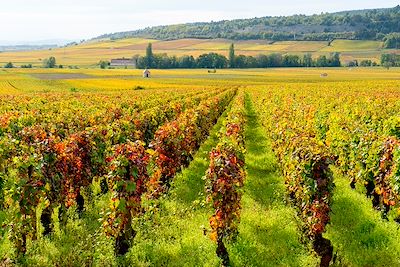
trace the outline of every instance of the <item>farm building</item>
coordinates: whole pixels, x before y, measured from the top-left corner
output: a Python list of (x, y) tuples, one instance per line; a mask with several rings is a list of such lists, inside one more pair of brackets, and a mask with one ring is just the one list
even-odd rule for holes
[(112, 67), (136, 67), (136, 64), (134, 60), (126, 58), (121, 58), (117, 59), (112, 59), (110, 65)]
[(143, 73), (143, 77), (146, 78), (150, 78), (151, 72), (146, 68)]

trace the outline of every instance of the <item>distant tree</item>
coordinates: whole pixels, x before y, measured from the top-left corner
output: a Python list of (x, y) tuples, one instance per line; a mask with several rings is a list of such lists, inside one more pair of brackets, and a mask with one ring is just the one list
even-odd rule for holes
[(328, 65), (328, 60), (326, 56), (324, 55), (320, 56), (319, 56), (316, 61), (316, 66), (319, 67), (327, 67)]
[(190, 69), (191, 68), (195, 68), (196, 66), (196, 61), (193, 56), (183, 56), (179, 58), (178, 61), (179, 68), (186, 68)]
[(268, 57), (267, 55), (263, 55), (261, 54), (256, 57), (259, 69), (260, 68), (265, 68), (269, 67), (268, 62)]
[(372, 61), (370, 60), (363, 60), (360, 62), (360, 66), (363, 67), (369, 67), (373, 65)]
[(229, 67), (231, 68), (235, 68), (235, 51), (233, 42), (230, 46), (229, 51)]
[(101, 69), (106, 69), (109, 65), (110, 67), (110, 62), (108, 61), (101, 60), (99, 63), (99, 65)]
[(152, 47), (152, 43), (149, 43), (146, 49), (145, 64), (145, 66), (146, 68), (150, 68), (154, 67), (154, 57)]
[(308, 53), (303, 56), (303, 60), (302, 62), (304, 67), (311, 67), (313, 66), (313, 62), (312, 55), (309, 53)]
[(176, 66), (176, 57), (170, 57), (166, 54), (164, 53), (162, 54), (157, 54), (153, 55), (153, 63), (152, 67), (154, 68), (161, 69), (166, 69), (175, 68)]
[(26, 65), (21, 65), (21, 68), (32, 68), (32, 64), (28, 64)]
[(214, 53), (210, 53), (212, 57), (213, 65), (214, 68), (226, 68), (228, 64), (228, 61), (226, 57), (225, 56)]
[(5, 64), (4, 68), (14, 68), (14, 66), (12, 62), (9, 62)]
[(400, 47), (400, 33), (390, 33), (384, 37), (384, 48), (393, 49), (399, 49)]
[(354, 60), (347, 62), (346, 66), (349, 67), (358, 67), (358, 65), (359, 65), (357, 60)]
[(258, 67), (258, 63), (257, 58), (256, 58), (252, 56), (247, 56), (246, 59), (246, 68), (256, 68)]
[(268, 56), (268, 67), (281, 67), (282, 65), (282, 55), (277, 53), (273, 53)]
[(199, 56), (197, 60), (197, 64), (199, 68), (226, 68), (228, 64), (228, 61), (226, 57), (222, 55), (215, 53), (210, 53), (206, 54), (203, 54)]
[[(246, 60), (246, 56), (242, 55), (239, 55), (235, 57), (234, 61), (235, 63), (235, 67), (240, 68), (245, 68), (247, 67)], [(231, 68), (233, 67), (231, 66), (230, 66)]]
[(382, 65), (383, 67), (389, 70), (391, 66), (392, 68), (393, 66), (391, 62), (384, 62)]
[(144, 56), (136, 55), (138, 56), (134, 56), (134, 58), (133, 58), (136, 63), (136, 67), (139, 69), (143, 69), (146, 68), (146, 61)]
[(299, 56), (295, 55), (284, 55), (283, 59), (282, 60), (283, 67), (298, 67), (302, 64), (300, 64), (300, 60)]
[(201, 54), (197, 59), (197, 64), (199, 68), (214, 68), (212, 60), (209, 55), (210, 54)]
[(355, 34), (355, 38), (358, 39), (363, 40), (374, 39), (376, 37), (377, 33), (375, 30), (361, 29), (363, 30), (356, 31)]
[(143, 61), (143, 57), (137, 54), (133, 56), (132, 59), (136, 67), (136, 68), (141, 69), (144, 67), (141, 65), (143, 65), (141, 61)]
[(28, 68), (28, 65), (22, 65), (19, 67), (24, 68)]
[(381, 57), (381, 65), (388, 69), (391, 67), (393, 67), (400, 66), (400, 55), (397, 55), (393, 53), (391, 54), (382, 54)]
[(334, 53), (331, 56), (330, 60), (329, 58), (329, 66), (332, 67), (339, 67), (341, 66), (340, 57), (340, 53)]
[(173, 55), (175, 56), (170, 57), (169, 61), (171, 66), (171, 68), (179, 68), (179, 65), (177, 56)]
[(53, 57), (48, 57), (50, 58), (45, 59), (43, 63), (45, 68), (55, 68), (56, 66), (56, 61), (55, 57), (51, 56)]

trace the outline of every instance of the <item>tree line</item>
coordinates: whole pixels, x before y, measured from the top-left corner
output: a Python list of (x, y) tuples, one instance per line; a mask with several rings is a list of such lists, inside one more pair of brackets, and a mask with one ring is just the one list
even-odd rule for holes
[[(284, 55), (277, 53), (267, 55), (249, 56), (235, 54), (234, 44), (230, 45), (228, 58), (223, 55), (214, 52), (202, 54), (196, 58), (192, 56), (186, 55), (180, 57), (174, 56), (169, 56), (165, 53), (161, 54), (154, 54), (152, 50), (152, 44), (150, 43), (147, 48), (145, 56), (135, 55), (133, 58), (137, 68), (142, 69), (146, 68), (159, 69), (170, 69), (183, 68), (187, 69), (196, 68), (214, 68), (218, 69), (229, 68), (260, 68), (283, 67), (340, 67), (341, 65), (339, 53), (332, 53), (330, 56), (322, 55), (315, 59), (308, 53), (301, 56), (286, 54)], [(104, 64), (102, 61), (100, 64)]]
[(394, 67), (400, 67), (400, 55), (398, 55), (394, 53), (390, 54), (383, 54), (381, 57), (381, 65), (387, 68)]
[(252, 39), (278, 41), (297, 40), (329, 41), (335, 39), (383, 40), (389, 34), (396, 32), (400, 32), (400, 5), (393, 8), (383, 9), (377, 9), (331, 13), (324, 13), (309, 16), (303, 15), (268, 17), (245, 19), (227, 20), (205, 23), (191, 23), (175, 25), (151, 27), (140, 30), (116, 33), (99, 36), (98, 38), (103, 38), (120, 39), (134, 37), (140, 37), (167, 40), (187, 38), (200, 38), (209, 39), (222, 38), (234, 40), (247, 40)]
[[(384, 42), (384, 48), (393, 49), (400, 49), (400, 33), (391, 33), (387, 35), (386, 35), (383, 40)], [(399, 24), (399, 29), (400, 27), (400, 22)]]
[[(56, 63), (56, 59), (54, 56), (50, 56), (52, 57), (47, 58), (42, 61), (43, 63), (43, 68), (63, 68), (63, 65), (57, 65)], [(16, 67), (13, 62), (9, 62), (4, 65), (4, 68), (14, 68)], [(19, 67), (21, 68), (32, 68), (33, 66), (33, 65), (29, 63), (30, 64), (24, 64)]]

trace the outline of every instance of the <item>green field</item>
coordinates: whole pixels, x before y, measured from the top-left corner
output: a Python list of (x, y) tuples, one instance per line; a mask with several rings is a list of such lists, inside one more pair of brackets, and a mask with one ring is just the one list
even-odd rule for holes
[(4, 52), (0, 53), (0, 66), (8, 62), (12, 62), (17, 65), (24, 64), (32, 64), (35, 66), (41, 66), (44, 59), (53, 56), (57, 58), (57, 63), (67, 66), (94, 66), (101, 60), (109, 60), (124, 57), (129, 58), (137, 54), (144, 55), (147, 44), (151, 42), (155, 53), (165, 53), (178, 56), (187, 55), (199, 56), (204, 53), (215, 52), (223, 54), (227, 56), (229, 46), (233, 41), (236, 46), (236, 54), (253, 55), (276, 53), (289, 54), (298, 54), (311, 53), (316, 57), (320, 55), (327, 55), (332, 52), (341, 52), (343, 61), (370, 59), (379, 63), (381, 53), (389, 52), (382, 48), (382, 42), (376, 41), (334, 40), (329, 47), (328, 42), (318, 41), (285, 41), (272, 43), (268, 41), (259, 40), (239, 41), (234, 41), (222, 39), (209, 40), (205, 39), (185, 39), (170, 41), (153, 40), (149, 39), (132, 38), (132, 39), (90, 41), (79, 45), (53, 49), (49, 50), (18, 52)]

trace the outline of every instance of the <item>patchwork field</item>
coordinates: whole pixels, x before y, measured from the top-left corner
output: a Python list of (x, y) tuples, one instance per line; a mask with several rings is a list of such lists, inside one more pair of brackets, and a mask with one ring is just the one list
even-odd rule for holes
[[(324, 69), (314, 68), (281, 68), (269, 69), (219, 70), (213, 75), (202, 69), (186, 70), (152, 70), (152, 79), (142, 79), (142, 70), (108, 69), (110, 70), (92, 69), (41, 69), (0, 69), (0, 94), (9, 94), (10, 88), (19, 94), (30, 93), (41, 93), (62, 92), (75, 89), (82, 93), (89, 92), (117, 92), (121, 90), (131, 90), (137, 86), (142, 86), (147, 89), (162, 88), (184, 88), (188, 86), (197, 88), (224, 85), (230, 86), (233, 84), (237, 86), (258, 85), (273, 82), (303, 83), (322, 82), (328, 83), (332, 82), (349, 81), (394, 80), (400, 79), (398, 68), (388, 70), (381, 68), (328, 68)], [(328, 77), (320, 77), (320, 73), (327, 73)]]
[[(114, 58), (131, 57), (136, 54), (144, 55), (147, 43), (153, 43), (153, 48), (155, 53), (165, 53), (178, 56), (187, 55), (197, 56), (204, 53), (216, 52), (227, 55), (229, 46), (232, 41), (221, 39), (212, 40), (196, 39), (185, 39), (170, 41), (164, 41), (147, 39), (134, 38), (111, 41), (112, 40), (104, 40), (80, 44), (76, 46), (39, 51), (15, 52), (6, 52), (0, 53), (0, 66), (10, 61), (18, 65), (23, 64), (32, 64), (36, 66), (40, 66), (45, 58), (52, 56), (56, 57), (57, 63), (67, 66), (79, 66), (83, 67), (94, 66), (101, 60), (110, 60)], [(382, 49), (382, 43), (375, 41), (334, 40), (329, 47), (327, 42), (306, 41), (302, 42), (289, 41), (281, 42), (275, 42), (248, 40), (250, 41), (235, 41), (237, 54), (252, 55), (278, 53), (302, 54), (307, 52), (311, 53), (315, 56), (332, 52), (342, 52), (343, 60), (366, 59), (370, 59), (379, 62), (380, 56), (385, 50)]]
[(142, 79), (140, 70), (81, 69), (1, 69), (0, 77), (0, 266), (297, 266), (400, 266), (399, 190), (400, 156), (400, 69), (366, 68), (219, 70), (211, 75), (205, 70), (153, 70), (151, 79)]

